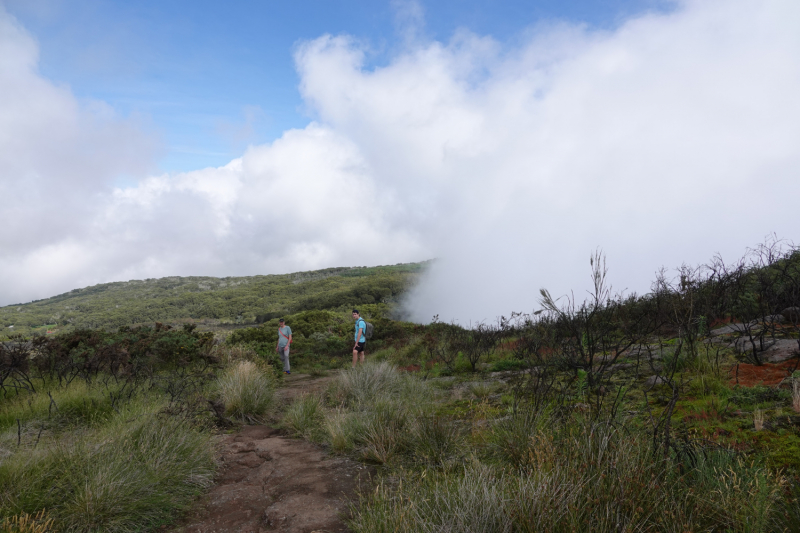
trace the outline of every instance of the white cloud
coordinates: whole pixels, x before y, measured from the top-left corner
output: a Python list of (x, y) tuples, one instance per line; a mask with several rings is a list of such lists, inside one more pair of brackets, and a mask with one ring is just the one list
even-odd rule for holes
[(773, 231), (790, 238), (798, 237), (792, 198), (798, 191), (800, 152), (800, 62), (800, 5), (790, 1), (687, 2), (670, 14), (652, 14), (629, 21), (613, 32), (593, 32), (567, 25), (536, 29), (524, 45), (512, 50), (464, 31), (448, 43), (422, 44), (382, 69), (364, 70), (362, 50), (344, 38), (320, 38), (298, 52), (303, 94), (326, 123), (361, 146), (380, 186), (406, 199), (414, 221), (426, 223), (426, 243), (443, 258), (410, 303), (417, 319), (485, 319), (514, 310), (533, 309), (539, 287), (548, 286), (558, 293), (586, 285), (589, 253), (598, 245), (607, 251), (616, 285), (645, 291), (658, 266), (705, 260), (718, 250), (732, 257)]
[[(17, 33), (0, 32), (0, 60), (22, 66), (2, 70), (1, 87), (39, 87), (15, 92), (31, 118), (17, 118), (0, 102), (0, 190), (12, 190), (19, 212), (0, 214), (6, 226), (14, 216), (26, 219), (28, 230), (0, 238), (3, 250), (15, 242), (20, 251), (0, 259), (2, 304), (102, 281), (168, 275), (235, 275), (442, 258), (409, 303), (416, 319), (481, 319), (534, 307), (540, 286), (560, 293), (588, 281), (588, 254), (598, 246), (606, 250), (616, 286), (645, 290), (658, 266), (705, 260), (717, 250), (734, 257), (772, 232), (797, 240), (796, 207), (800, 153), (800, 6), (793, 0), (686, 1), (669, 14), (651, 14), (629, 20), (612, 32), (565, 24), (534, 28), (515, 46), (460, 30), (448, 43), (421, 41), (417, 33), (407, 38), (405, 51), (380, 68), (365, 68), (365, 46), (347, 36), (324, 36), (299, 46), (296, 56), (302, 94), (317, 120), (304, 129), (288, 131), (274, 143), (253, 147), (224, 167), (142, 179), (136, 186), (112, 191), (107, 187), (117, 172), (133, 173), (135, 129), (120, 119), (100, 117), (35, 72), (35, 44), (7, 15), (0, 22)], [(419, 4), (411, 2), (413, 23), (420, 28)], [(42, 207), (32, 207), (25, 194), (37, 196)], [(64, 216), (80, 212), (79, 223)], [(18, 127), (24, 136), (7, 135)]]

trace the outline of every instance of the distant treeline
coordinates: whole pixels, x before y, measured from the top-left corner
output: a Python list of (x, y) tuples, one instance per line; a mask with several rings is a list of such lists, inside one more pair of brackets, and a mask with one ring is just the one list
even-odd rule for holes
[(226, 323), (252, 324), (265, 322), (281, 315), (316, 309), (334, 309), (347, 306), (393, 302), (415, 282), (426, 263), (411, 263), (391, 266), (336, 268), (282, 275), (223, 278), (201, 277), (175, 277), (103, 284), (73, 291), (44, 300), (0, 308), (0, 337), (14, 334), (45, 333), (46, 329), (58, 330), (88, 328), (114, 328), (158, 322), (211, 319)]

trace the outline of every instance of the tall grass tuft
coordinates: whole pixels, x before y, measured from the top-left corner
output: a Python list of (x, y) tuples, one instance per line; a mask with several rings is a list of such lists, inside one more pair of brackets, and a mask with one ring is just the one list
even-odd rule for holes
[(525, 467), (537, 460), (537, 454), (545, 453), (548, 449), (544, 442), (540, 442), (541, 429), (552, 422), (547, 412), (543, 412), (526, 409), (520, 409), (511, 416), (502, 420), (493, 427), (490, 435), (489, 448), (493, 456), (515, 467)]
[(324, 427), (329, 442), (334, 451), (339, 452), (347, 452), (353, 450), (357, 442), (363, 442), (367, 423), (366, 419), (364, 414), (359, 412), (348, 412), (342, 409), (338, 409), (325, 416)]
[(399, 453), (407, 448), (409, 437), (409, 414), (401, 405), (388, 401), (380, 401), (375, 405), (374, 409), (368, 418), (363, 437), (364, 444), (363, 453), (363, 459), (381, 464), (387, 464)]
[(414, 422), (410, 437), (409, 448), (415, 459), (424, 465), (436, 468), (446, 468), (456, 464), (464, 454), (465, 442), (464, 435), (453, 422), (438, 416), (420, 416)]
[(213, 447), (209, 435), (194, 428), (178, 418), (155, 415), (151, 406), (122, 409), (119, 415), (99, 429), (86, 431), (33, 447), (22, 448), (4, 459), (0, 467), (0, 512), (7, 516), (36, 513), (46, 508), (56, 530), (83, 532), (104, 531), (121, 533), (139, 531), (169, 519), (177, 509), (189, 503), (200, 490), (211, 482), (214, 471)]
[(310, 394), (306, 394), (299, 397), (288, 407), (283, 418), (283, 424), (295, 434), (301, 436), (314, 440), (318, 439), (322, 432), (322, 425), (324, 417), (322, 402), (318, 396)]
[(368, 405), (382, 398), (399, 395), (403, 392), (405, 379), (400, 374), (394, 366), (387, 362), (361, 364), (351, 369), (341, 372), (331, 384), (328, 391), (328, 397), (333, 403), (353, 407)]
[(243, 421), (254, 422), (259, 421), (273, 404), (276, 385), (273, 377), (261, 369), (254, 363), (250, 361), (240, 361), (226, 372), (218, 381), (219, 390), (229, 416)]

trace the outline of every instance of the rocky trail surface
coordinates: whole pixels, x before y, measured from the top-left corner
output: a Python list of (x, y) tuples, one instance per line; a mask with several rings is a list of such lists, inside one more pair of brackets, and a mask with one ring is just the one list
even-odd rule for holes
[[(293, 439), (268, 426), (243, 426), (239, 431), (221, 438), (219, 453), (220, 468), (214, 485), (200, 502), (187, 513), (187, 518), (177, 527), (172, 530), (176, 533), (223, 533), (234, 532), (249, 533), (274, 532), (297, 533), (333, 533), (349, 531), (345, 523), (349, 508), (360, 490), (368, 490), (372, 473), (369, 467), (349, 459), (331, 456), (322, 448), (304, 440)], [(285, 380), (285, 386), (279, 390), (279, 396), (285, 403), (301, 394), (321, 392), (331, 377), (313, 378), (303, 375), (293, 375)]]

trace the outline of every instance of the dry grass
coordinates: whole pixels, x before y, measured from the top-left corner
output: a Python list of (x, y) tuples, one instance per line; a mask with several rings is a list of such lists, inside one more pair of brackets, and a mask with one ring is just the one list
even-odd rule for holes
[(763, 430), (764, 422), (764, 412), (760, 409), (755, 409), (753, 413), (754, 427), (757, 432)]
[(34, 515), (23, 512), (10, 518), (4, 519), (0, 524), (1, 531), (8, 533), (47, 533), (53, 530), (53, 519), (48, 517), (45, 510), (42, 510)]

